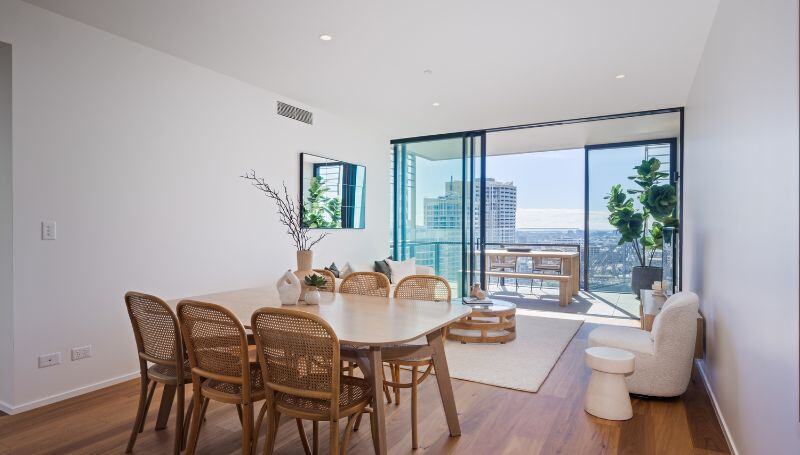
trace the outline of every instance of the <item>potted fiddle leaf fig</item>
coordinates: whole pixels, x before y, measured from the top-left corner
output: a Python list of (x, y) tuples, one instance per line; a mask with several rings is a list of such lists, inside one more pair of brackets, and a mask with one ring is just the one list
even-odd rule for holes
[[(634, 293), (639, 299), (641, 289), (649, 289), (655, 281), (660, 281), (662, 276), (662, 267), (651, 266), (655, 253), (663, 248), (663, 227), (677, 228), (680, 222), (674, 217), (677, 204), (677, 195), (675, 186), (670, 183), (659, 183), (670, 175), (660, 171), (661, 162), (655, 158), (650, 158), (634, 168), (636, 175), (627, 177), (636, 184), (636, 188), (624, 190), (620, 184), (612, 186), (610, 193), (605, 197), (610, 214), (608, 218), (610, 224), (616, 228), (620, 235), (619, 245), (630, 243), (637, 257), (639, 265), (633, 268), (631, 286)], [(634, 205), (634, 198), (638, 199), (639, 205)]]

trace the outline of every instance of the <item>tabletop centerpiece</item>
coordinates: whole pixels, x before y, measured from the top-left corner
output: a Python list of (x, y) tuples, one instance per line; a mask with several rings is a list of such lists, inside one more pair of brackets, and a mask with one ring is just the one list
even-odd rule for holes
[(322, 276), (315, 273), (305, 277), (304, 281), (305, 285), (310, 289), (306, 291), (305, 297), (305, 301), (307, 304), (314, 305), (319, 304), (321, 296), (319, 290), (327, 285), (327, 280)]
[(309, 290), (305, 283), (305, 278), (314, 273), (312, 265), (313, 261), (313, 247), (327, 236), (326, 232), (314, 237), (309, 233), (310, 228), (302, 222), (301, 199), (295, 200), (290, 196), (285, 181), (280, 189), (270, 185), (261, 177), (257, 176), (254, 170), (250, 170), (240, 177), (250, 182), (257, 189), (276, 203), (279, 222), (286, 227), (286, 231), (296, 249), (296, 257), (297, 269), (294, 273), (300, 281), (301, 291), (299, 300), (304, 300), (306, 292)]

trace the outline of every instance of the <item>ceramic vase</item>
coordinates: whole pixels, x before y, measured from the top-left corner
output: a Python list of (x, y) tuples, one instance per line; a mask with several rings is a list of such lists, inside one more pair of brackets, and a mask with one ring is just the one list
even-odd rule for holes
[(296, 305), (300, 297), (301, 291), (302, 289), (301, 284), (297, 276), (288, 269), (276, 284), (280, 301), (282, 305)]
[(313, 263), (313, 251), (309, 250), (298, 250), (296, 253), (297, 265), (297, 269), (294, 273), (300, 282), (301, 288), (300, 300), (304, 300), (305, 294), (309, 289), (304, 283), (305, 277), (313, 274), (314, 273), (312, 265)]
[(313, 288), (306, 291), (304, 300), (306, 304), (311, 305), (318, 305), (320, 301), (321, 297), (319, 290), (315, 288)]

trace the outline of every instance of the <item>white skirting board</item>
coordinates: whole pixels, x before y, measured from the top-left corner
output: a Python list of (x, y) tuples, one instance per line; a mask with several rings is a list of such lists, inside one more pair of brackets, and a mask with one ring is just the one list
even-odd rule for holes
[(733, 455), (739, 455), (739, 452), (731, 436), (730, 432), (723, 415), (722, 414), (717, 400), (706, 374), (705, 367), (705, 362), (701, 359), (697, 359), (695, 363), (702, 378), (706, 389), (711, 399), (714, 410), (722, 429), (730, 450)]
[(10, 415), (17, 414), (60, 401), (94, 391), (136, 378), (140, 377), (140, 372), (136, 371), (131, 373), (106, 380), (53, 395), (18, 405), (12, 406), (4, 402), (0, 402), (0, 411)]

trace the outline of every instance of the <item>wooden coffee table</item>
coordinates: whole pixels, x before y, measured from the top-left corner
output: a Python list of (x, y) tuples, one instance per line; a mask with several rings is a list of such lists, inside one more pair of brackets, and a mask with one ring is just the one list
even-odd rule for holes
[(515, 317), (516, 305), (511, 303), (495, 301), (491, 304), (481, 305), (464, 305), (472, 308), (472, 312), (468, 315), (449, 325), (447, 329), (446, 338), (450, 340), (459, 341), (463, 344), (470, 343), (498, 343), (502, 344), (514, 340), (516, 336), (516, 322)]

